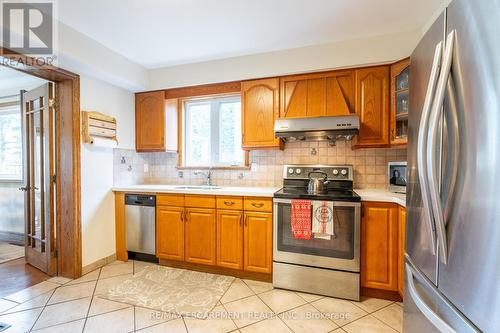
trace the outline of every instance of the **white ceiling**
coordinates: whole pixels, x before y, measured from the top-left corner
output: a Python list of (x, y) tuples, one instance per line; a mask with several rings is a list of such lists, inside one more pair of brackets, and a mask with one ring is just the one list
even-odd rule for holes
[(429, 0), (205, 0), (59, 0), (58, 4), (59, 18), (62, 22), (88, 36), (116, 52), (145, 67), (154, 68), (300, 47), (378, 35), (410, 31), (422, 28), (442, 6), (441, 1)]
[(9, 68), (4, 66), (0, 66), (0, 97), (9, 95), (18, 94), (20, 90), (29, 90), (41, 85), (47, 81)]

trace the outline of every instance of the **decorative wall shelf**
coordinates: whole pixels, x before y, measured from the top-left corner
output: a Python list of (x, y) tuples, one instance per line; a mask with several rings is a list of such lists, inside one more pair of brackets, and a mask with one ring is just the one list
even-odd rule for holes
[(112, 140), (113, 141), (118, 142), (116, 135), (116, 118), (109, 116), (99, 112), (89, 111), (82, 111), (82, 142), (90, 144), (94, 144), (96, 140), (101, 141), (100, 139)]

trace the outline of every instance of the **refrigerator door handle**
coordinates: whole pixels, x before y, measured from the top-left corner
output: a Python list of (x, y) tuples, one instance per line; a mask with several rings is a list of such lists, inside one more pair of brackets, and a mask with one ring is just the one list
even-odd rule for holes
[(407, 289), (413, 301), (422, 314), (441, 332), (446, 333), (456, 333), (456, 331), (450, 326), (441, 318), (427, 305), (423, 299), (419, 294), (415, 286), (414, 281), (414, 277), (413, 270), (409, 264), (405, 261), (405, 266), (407, 281)]
[(449, 218), (450, 212), (455, 191), (456, 182), (458, 174), (459, 155), (460, 147), (460, 141), (458, 119), (457, 97), (456, 97), (454, 80), (452, 75), (450, 75), (447, 84), (448, 108), (445, 108), (445, 116), (450, 150), (447, 151), (450, 158), (447, 162), (447, 166), (449, 167), (449, 176), (447, 180), (448, 185), (444, 202), (444, 220), (445, 226)]
[(429, 193), (427, 161), (425, 151), (427, 147), (427, 140), (429, 128), (429, 114), (432, 104), (434, 98), (434, 94), (439, 76), (442, 54), (442, 42), (439, 42), (436, 46), (432, 65), (425, 98), (419, 127), (417, 145), (417, 161), (419, 173), (418, 174), (424, 209), (424, 213), (429, 225), (429, 229), (431, 244), (431, 253), (435, 256), (436, 244), (435, 226), (433, 220)]
[(439, 175), (441, 170), (438, 170), (438, 162), (437, 164), (435, 149), (438, 145), (438, 133), (443, 104), (449, 76), (451, 71), (451, 66), (454, 46), (455, 34), (453, 30), (447, 37), (444, 58), (438, 82), (431, 113), (429, 126), (430, 130), (427, 145), (427, 169), (429, 173), (429, 186), (432, 209), (438, 237), (438, 245), (440, 252), (439, 258), (443, 264), (447, 264), (448, 258), (448, 254), (446, 233), (443, 210), (440, 197)]

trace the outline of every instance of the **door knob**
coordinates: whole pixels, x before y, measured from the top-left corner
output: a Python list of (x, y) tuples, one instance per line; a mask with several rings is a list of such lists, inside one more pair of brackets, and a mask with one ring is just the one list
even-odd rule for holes
[(20, 187), (19, 190), (24, 191), (28, 191), (30, 188), (27, 186), (23, 186), (25, 187)]

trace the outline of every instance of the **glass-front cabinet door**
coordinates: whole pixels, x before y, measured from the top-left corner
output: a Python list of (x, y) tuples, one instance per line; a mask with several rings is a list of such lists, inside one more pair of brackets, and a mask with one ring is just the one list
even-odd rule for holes
[(390, 133), (391, 145), (403, 145), (407, 144), (408, 128), (409, 96), (409, 73), (410, 59), (405, 59), (391, 66), (391, 114), (390, 121), (391, 119)]

